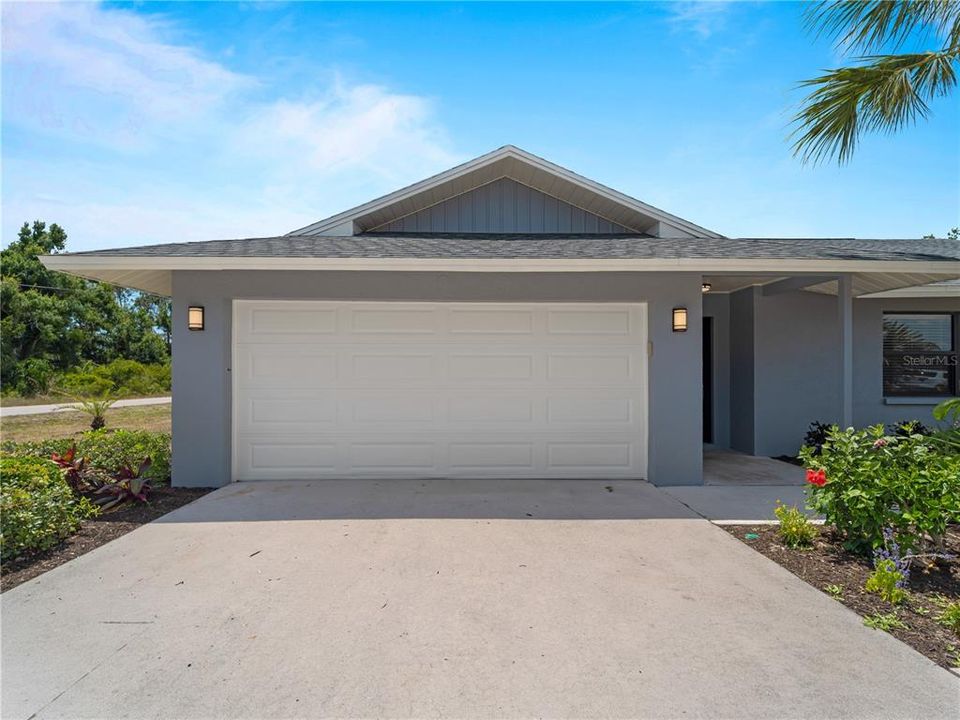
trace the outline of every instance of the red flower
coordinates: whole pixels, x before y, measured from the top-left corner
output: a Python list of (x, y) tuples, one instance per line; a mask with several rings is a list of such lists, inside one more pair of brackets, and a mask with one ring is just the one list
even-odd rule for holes
[(827, 481), (825, 471), (821, 469), (816, 471), (808, 469), (806, 472), (806, 481), (811, 484), (821, 487), (825, 485)]

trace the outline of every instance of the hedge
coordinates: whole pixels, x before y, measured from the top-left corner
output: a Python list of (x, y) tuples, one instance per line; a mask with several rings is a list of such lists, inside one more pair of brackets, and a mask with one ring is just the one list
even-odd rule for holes
[[(171, 439), (169, 434), (137, 430), (118, 430), (102, 429), (83, 433), (76, 439), (78, 455), (88, 458), (89, 465), (113, 473), (125, 464), (135, 468), (148, 456), (152, 461), (150, 475), (159, 481), (170, 481)], [(63, 455), (70, 447), (75, 439), (68, 438), (36, 442), (4, 443), (2, 449), (10, 454), (43, 458), (49, 458), (53, 452)]]
[(87, 499), (76, 497), (64, 479), (58, 467), (52, 461), (31, 457), (0, 457), (0, 559), (5, 560), (15, 557), (28, 550), (43, 550), (52, 547), (77, 530), (82, 520), (95, 514), (97, 510)]

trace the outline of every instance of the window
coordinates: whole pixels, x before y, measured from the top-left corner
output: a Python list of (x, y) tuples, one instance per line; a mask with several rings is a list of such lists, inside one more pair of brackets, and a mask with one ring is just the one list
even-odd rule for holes
[(958, 357), (955, 333), (956, 315), (945, 313), (890, 313), (883, 316), (883, 383), (885, 396), (944, 396), (956, 394)]

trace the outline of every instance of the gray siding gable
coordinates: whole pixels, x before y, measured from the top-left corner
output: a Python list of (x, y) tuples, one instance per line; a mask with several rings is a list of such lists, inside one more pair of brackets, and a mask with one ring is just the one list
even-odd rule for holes
[(570, 233), (600, 234), (631, 233), (635, 231), (553, 197), (509, 178), (504, 177), (374, 229), (379, 232), (507, 233), (527, 233), (531, 234)]

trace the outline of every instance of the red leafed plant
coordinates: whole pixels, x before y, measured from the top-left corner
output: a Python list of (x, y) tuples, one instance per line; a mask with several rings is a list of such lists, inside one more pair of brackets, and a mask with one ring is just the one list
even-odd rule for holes
[(134, 469), (127, 465), (122, 466), (114, 476), (114, 480), (97, 490), (96, 495), (104, 496), (95, 501), (102, 511), (112, 510), (127, 502), (137, 502), (146, 503), (148, 494), (151, 489), (150, 478), (144, 476), (152, 464), (152, 460), (148, 457), (141, 462), (138, 468)]
[(87, 482), (85, 478), (85, 474), (87, 469), (87, 460), (83, 457), (77, 458), (77, 449), (75, 441), (72, 446), (62, 455), (55, 452), (51, 454), (51, 460), (56, 463), (63, 473), (64, 478), (74, 492), (78, 492), (86, 488)]

